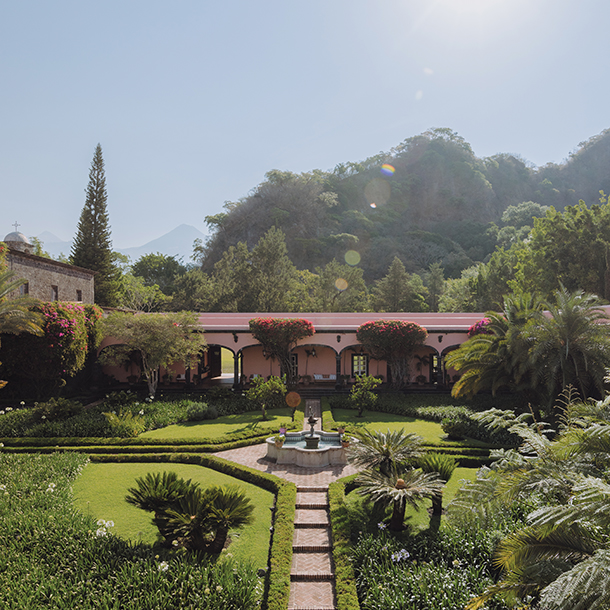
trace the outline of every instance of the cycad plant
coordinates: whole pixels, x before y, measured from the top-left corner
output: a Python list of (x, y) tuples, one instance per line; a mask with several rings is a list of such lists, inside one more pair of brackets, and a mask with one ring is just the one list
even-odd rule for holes
[(397, 431), (388, 430), (387, 432), (373, 431), (365, 429), (356, 433), (358, 442), (351, 445), (348, 455), (348, 460), (356, 466), (371, 469), (378, 469), (386, 476), (397, 469), (403, 470), (412, 464), (413, 460), (421, 455), (423, 438), (411, 433), (404, 434), (404, 428)]
[(437, 497), (441, 492), (444, 483), (439, 477), (438, 473), (425, 473), (420, 470), (409, 470), (400, 474), (393, 472), (386, 474), (378, 470), (371, 469), (364, 472), (355, 480), (359, 485), (357, 492), (361, 495), (369, 496), (374, 504), (386, 507), (392, 506), (392, 514), (389, 524), (389, 530), (396, 532), (403, 530), (405, 513), (407, 506), (418, 508), (423, 500)]
[[(419, 468), (425, 473), (437, 473), (440, 479), (446, 484), (450, 479), (458, 465), (456, 459), (452, 456), (446, 454), (436, 453), (426, 453), (419, 458), (418, 463)], [(442, 515), (442, 490), (432, 498), (432, 514), (437, 517)]]
[(253, 506), (242, 490), (236, 487), (212, 486), (202, 489), (190, 480), (185, 481), (172, 472), (161, 474), (149, 474), (144, 478), (136, 480), (137, 488), (130, 488), (126, 501), (144, 510), (154, 513), (153, 521), (167, 546), (182, 547), (196, 551), (202, 551), (216, 554), (221, 552), (225, 545), (230, 529), (240, 528), (252, 522)]

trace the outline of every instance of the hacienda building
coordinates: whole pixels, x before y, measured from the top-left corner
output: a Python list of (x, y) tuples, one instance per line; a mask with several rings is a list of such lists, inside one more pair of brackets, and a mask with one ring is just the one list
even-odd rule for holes
[(8, 270), (15, 273), (15, 278), (27, 280), (19, 288), (19, 292), (14, 296), (27, 295), (42, 301), (62, 301), (94, 304), (94, 277), (96, 272), (32, 254), (33, 247), (26, 236), (16, 231), (6, 235), (4, 241), (8, 249), (6, 256)]
[[(335, 391), (352, 384), (358, 375), (377, 375), (385, 382), (391, 381), (391, 372), (385, 361), (372, 359), (355, 337), (360, 325), (372, 320), (397, 320), (413, 322), (425, 328), (428, 334), (425, 344), (416, 351), (412, 360), (409, 378), (411, 387), (449, 388), (456, 379), (456, 371), (445, 369), (444, 356), (467, 339), (469, 328), (484, 317), (484, 313), (312, 313), (199, 313), (199, 322), (205, 335), (208, 346), (196, 367), (188, 370), (181, 364), (159, 372), (162, 385), (174, 388), (204, 389), (214, 385), (224, 384), (235, 389), (246, 388), (255, 376), (267, 377), (280, 374), (279, 362), (269, 357), (250, 331), (249, 321), (255, 317), (308, 319), (315, 327), (315, 334), (298, 342), (291, 355), (294, 376), (299, 379), (299, 387)], [(104, 367), (104, 371), (122, 384), (139, 382), (139, 371), (136, 364), (125, 367)], [(102, 349), (113, 343), (110, 337), (102, 343)]]

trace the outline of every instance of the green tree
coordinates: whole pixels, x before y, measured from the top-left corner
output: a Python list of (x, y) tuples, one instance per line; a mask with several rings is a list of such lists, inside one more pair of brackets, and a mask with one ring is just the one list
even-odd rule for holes
[(142, 277), (136, 276), (129, 272), (121, 276), (120, 286), (120, 290), (118, 294), (118, 303), (119, 307), (142, 312), (162, 311), (168, 304), (172, 302), (172, 298), (165, 295), (156, 284), (151, 285), (147, 285)]
[(357, 434), (358, 442), (351, 445), (348, 454), (349, 462), (356, 466), (379, 471), (387, 476), (398, 471), (403, 471), (411, 467), (415, 459), (422, 455), (423, 438), (413, 433), (404, 434), (404, 429), (393, 431), (389, 430), (385, 433), (375, 430), (364, 429)]
[(362, 269), (346, 265), (342, 265), (334, 259), (322, 268), (316, 268), (314, 299), (316, 311), (331, 312), (365, 311), (369, 310), (368, 301), (368, 295)]
[(533, 381), (537, 382), (543, 379), (551, 405), (562, 390), (569, 385), (576, 386), (583, 397), (593, 396), (598, 398), (603, 395), (604, 378), (610, 358), (610, 330), (606, 324), (607, 318), (604, 310), (600, 308), (600, 301), (594, 296), (581, 291), (571, 292), (562, 287), (555, 292), (555, 302), (547, 303), (548, 315), (539, 312), (529, 326), (529, 335), (533, 345), (530, 350), (531, 364), (534, 372)]
[(245, 392), (247, 398), (255, 402), (260, 406), (263, 416), (263, 420), (267, 420), (267, 409), (280, 408), (285, 406), (285, 397), (287, 392), (285, 375), (283, 378), (272, 376), (266, 381), (261, 377), (255, 378), (252, 383), (252, 387)]
[(114, 338), (119, 344), (107, 347), (100, 355), (101, 364), (118, 365), (128, 363), (133, 352), (139, 353), (142, 373), (147, 383), (150, 397), (155, 395), (159, 379), (159, 366), (167, 367), (174, 363), (181, 362), (188, 366), (192, 365), (206, 345), (203, 330), (198, 323), (198, 318), (195, 313), (187, 312), (168, 314), (155, 313), (149, 314), (128, 314), (120, 312), (113, 312), (102, 322), (105, 336)]
[(375, 282), (372, 292), (372, 300), (375, 311), (388, 312), (416, 312), (427, 311), (428, 307), (425, 301), (426, 289), (418, 276), (411, 276), (406, 272), (403, 262), (396, 256), (391, 264), (385, 277)]
[(481, 391), (491, 391), (493, 395), (502, 389), (518, 395), (527, 400), (538, 400), (541, 396), (536, 392), (537, 384), (533, 383), (533, 371), (529, 351), (531, 344), (528, 327), (533, 317), (541, 311), (543, 306), (540, 300), (527, 294), (505, 297), (503, 310), (499, 312), (487, 311), (484, 325), (478, 324), (471, 328), (469, 332), (470, 338), (457, 349), (448, 354), (445, 363), (446, 367), (456, 369), (461, 376), (452, 389), (452, 396), (457, 397), (471, 397)]
[(106, 179), (101, 146), (97, 144), (90, 170), (85, 204), (80, 217), (75, 238), (72, 245), (70, 260), (71, 264), (96, 271), (95, 282), (95, 302), (104, 306), (115, 306), (117, 301), (118, 279), (118, 271), (113, 263), (107, 202)]
[(150, 286), (157, 285), (164, 295), (170, 296), (174, 293), (176, 279), (186, 273), (186, 267), (174, 257), (157, 252), (144, 255), (139, 258), (132, 266), (132, 272), (134, 276), (143, 278), (145, 285)]
[(388, 529), (393, 532), (400, 532), (404, 527), (404, 518), (407, 505), (418, 509), (423, 500), (433, 498), (440, 494), (444, 483), (439, 478), (438, 473), (424, 473), (420, 470), (409, 470), (401, 474), (393, 473), (388, 475), (376, 470), (367, 470), (357, 477), (356, 481), (359, 486), (356, 493), (370, 497), (374, 504), (392, 508), (392, 513)]
[(196, 268), (188, 271), (183, 275), (177, 278), (175, 282), (175, 291), (172, 298), (171, 305), (171, 310), (182, 311), (196, 311), (201, 312), (214, 311), (217, 298), (217, 285), (214, 279), (200, 269)]
[(373, 391), (377, 386), (381, 385), (382, 381), (374, 376), (366, 375), (361, 375), (356, 380), (350, 391), (349, 401), (354, 407), (358, 409), (358, 417), (362, 417), (365, 410), (372, 409), (377, 401), (378, 397)]
[(430, 310), (434, 312), (439, 311), (439, 305), (440, 299), (443, 293), (444, 283), (444, 274), (442, 266), (440, 262), (436, 262), (431, 264), (426, 275), (426, 281), (428, 292), (428, 302)]

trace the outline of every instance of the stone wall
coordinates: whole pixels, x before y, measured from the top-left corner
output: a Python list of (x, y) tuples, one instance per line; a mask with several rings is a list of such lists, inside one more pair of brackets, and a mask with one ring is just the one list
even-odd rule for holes
[(27, 287), (29, 296), (45, 301), (59, 300), (64, 301), (80, 301), (91, 305), (94, 301), (94, 278), (95, 272), (82, 268), (10, 249), (7, 255), (8, 270), (15, 272), (17, 278), (23, 278), (28, 282)]

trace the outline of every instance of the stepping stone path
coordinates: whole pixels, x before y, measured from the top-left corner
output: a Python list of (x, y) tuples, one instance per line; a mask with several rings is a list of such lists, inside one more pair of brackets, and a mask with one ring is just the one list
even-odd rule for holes
[[(278, 465), (266, 459), (266, 444), (219, 452), (214, 455), (270, 473), (297, 484), (297, 492), (291, 573), (291, 586), (288, 610), (335, 610), (334, 569), (332, 558), (332, 537), (329, 519), (328, 504), (328, 484), (340, 478), (358, 472), (352, 465), (317, 468), (304, 468), (293, 465)], [(304, 429), (310, 429), (307, 419), (311, 411), (318, 420), (315, 426), (315, 430), (321, 430), (321, 416), (320, 401), (316, 399), (306, 399)]]
[(288, 610), (334, 610), (334, 571), (332, 559), (332, 538), (328, 511), (327, 486), (298, 486), (297, 491), (295, 518), (295, 529), (293, 541), (293, 555), (291, 571), (291, 586)]

